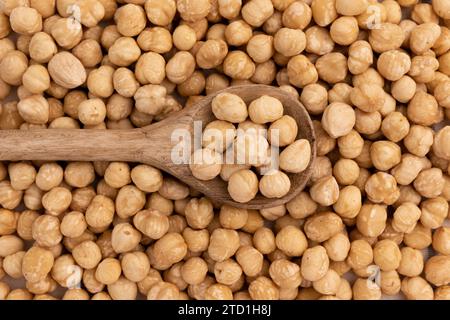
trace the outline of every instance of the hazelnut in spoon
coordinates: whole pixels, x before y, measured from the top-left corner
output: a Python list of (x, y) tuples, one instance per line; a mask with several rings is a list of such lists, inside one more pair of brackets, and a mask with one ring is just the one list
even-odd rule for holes
[[(144, 163), (160, 169), (175, 177), (206, 196), (219, 205), (225, 204), (241, 208), (254, 209), (262, 209), (281, 205), (290, 201), (304, 189), (312, 173), (312, 167), (316, 154), (315, 134), (312, 123), (307, 111), (296, 98), (284, 91), (274, 87), (262, 85), (248, 85), (232, 87), (208, 96), (197, 103), (157, 123), (144, 128), (127, 130), (54, 129), (8, 130), (0, 131), (0, 161), (44, 160), (53, 161), (116, 161)], [(219, 177), (206, 181), (200, 180), (193, 176), (188, 161), (179, 161), (180, 143), (185, 143), (187, 151), (193, 152), (195, 143), (195, 125), (201, 124), (200, 132), (209, 123), (216, 120), (211, 105), (214, 98), (224, 92), (234, 94), (242, 98), (247, 104), (256, 99), (265, 95), (278, 99), (283, 105), (285, 115), (289, 115), (297, 122), (298, 130), (297, 139), (307, 139), (311, 146), (311, 157), (308, 167), (302, 172), (297, 174), (293, 173), (288, 174), (291, 184), (289, 192), (281, 198), (275, 199), (269, 199), (260, 194), (247, 203), (240, 203), (233, 200), (228, 191), (226, 182)], [(183, 134), (186, 139), (179, 141)]]

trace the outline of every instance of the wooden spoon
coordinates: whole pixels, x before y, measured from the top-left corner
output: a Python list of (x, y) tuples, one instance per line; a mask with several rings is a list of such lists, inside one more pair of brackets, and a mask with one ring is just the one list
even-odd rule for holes
[[(291, 200), (303, 190), (311, 175), (313, 162), (316, 156), (315, 134), (312, 123), (308, 113), (299, 101), (289, 94), (282, 90), (274, 87), (261, 85), (247, 85), (227, 88), (220, 92), (208, 96), (197, 103), (169, 117), (162, 121), (141, 129), (121, 130), (44, 129), (20, 130), (0, 130), (0, 160), (19, 161), (25, 160), (72, 161), (119, 161), (144, 163), (158, 168), (170, 174), (208, 197), (216, 204), (226, 204), (241, 208), (256, 209), (268, 208), (281, 205)], [(311, 143), (312, 149), (311, 161), (309, 167), (300, 174), (290, 174), (291, 184), (291, 190), (286, 196), (280, 199), (268, 199), (259, 194), (251, 202), (243, 204), (234, 202), (227, 192), (227, 183), (219, 178), (209, 181), (201, 181), (192, 176), (189, 166), (185, 164), (179, 165), (174, 164), (171, 159), (172, 148), (180, 141), (172, 141), (172, 133), (178, 129), (188, 130), (192, 136), (194, 130), (193, 125), (194, 121), (202, 121), (204, 126), (215, 119), (211, 109), (211, 101), (222, 91), (239, 95), (247, 104), (265, 94), (279, 99), (283, 103), (285, 110), (285, 114), (292, 116), (297, 122), (299, 126), (298, 138), (305, 138)]]

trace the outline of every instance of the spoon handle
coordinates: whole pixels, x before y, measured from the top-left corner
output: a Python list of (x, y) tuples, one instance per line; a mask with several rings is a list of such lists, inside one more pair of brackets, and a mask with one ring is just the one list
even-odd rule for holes
[(144, 148), (148, 146), (145, 142), (146, 133), (142, 129), (126, 130), (92, 130), (70, 129), (34, 129), (30, 130), (0, 130), (0, 160), (20, 161), (21, 160), (43, 160), (56, 161), (60, 160), (73, 161), (122, 161), (137, 162), (142, 160)]
[(115, 130), (69, 129), (42, 129), (20, 130), (0, 130), (0, 161), (42, 160), (55, 161), (109, 161), (142, 162), (159, 168), (178, 177), (182, 177), (189, 173), (185, 167), (172, 162), (172, 150), (175, 143), (172, 135), (180, 130), (185, 133), (192, 133), (193, 119), (188, 109), (162, 121), (141, 129)]

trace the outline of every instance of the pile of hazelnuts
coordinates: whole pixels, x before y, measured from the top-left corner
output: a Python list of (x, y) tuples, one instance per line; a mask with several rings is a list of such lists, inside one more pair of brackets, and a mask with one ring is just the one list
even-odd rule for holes
[[(208, 198), (160, 170), (144, 164), (119, 162), (77, 162), (21, 161), (0, 163), (0, 300), (37, 299), (122, 300), (143, 299), (209, 299), (360, 300), (392, 298), (450, 300), (450, 0), (0, 0), (0, 126), (1, 130), (68, 129), (129, 129), (145, 127), (230, 86), (253, 84), (275, 85), (300, 101), (311, 115), (317, 138), (317, 155), (307, 187), (287, 204), (259, 210), (248, 210), (227, 205), (217, 206)], [(295, 123), (283, 113), (278, 101), (264, 96), (244, 106), (238, 97), (226, 96), (217, 98), (213, 106), (216, 119), (204, 132), (203, 153), (218, 154), (232, 146), (218, 144), (210, 131), (228, 128), (245, 131), (263, 126), (281, 126), (280, 142), (284, 143), (278, 175), (263, 175), (257, 189), (254, 181), (244, 198), (234, 189), (256, 180), (252, 174), (270, 163), (248, 158), (243, 148), (244, 164), (225, 164), (210, 171), (194, 165), (193, 173), (204, 180), (217, 174), (229, 182), (230, 192), (236, 201), (248, 201), (258, 189), (268, 198), (282, 196), (288, 184), (281, 171), (301, 171), (308, 158), (290, 154), (289, 149), (309, 149), (306, 144), (293, 140)], [(266, 146), (274, 143), (268, 137), (247, 133), (242, 138)], [(237, 109), (239, 118), (228, 113)]]

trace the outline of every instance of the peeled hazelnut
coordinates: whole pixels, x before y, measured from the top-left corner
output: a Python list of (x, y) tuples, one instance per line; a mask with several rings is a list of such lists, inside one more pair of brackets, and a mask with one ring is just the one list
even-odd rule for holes
[(62, 52), (55, 55), (50, 61), (48, 65), (48, 69), (51, 77), (57, 84), (65, 88), (69, 89), (73, 89), (81, 85), (85, 82), (87, 77), (86, 72), (83, 66), (79, 60), (73, 55), (67, 52)]

